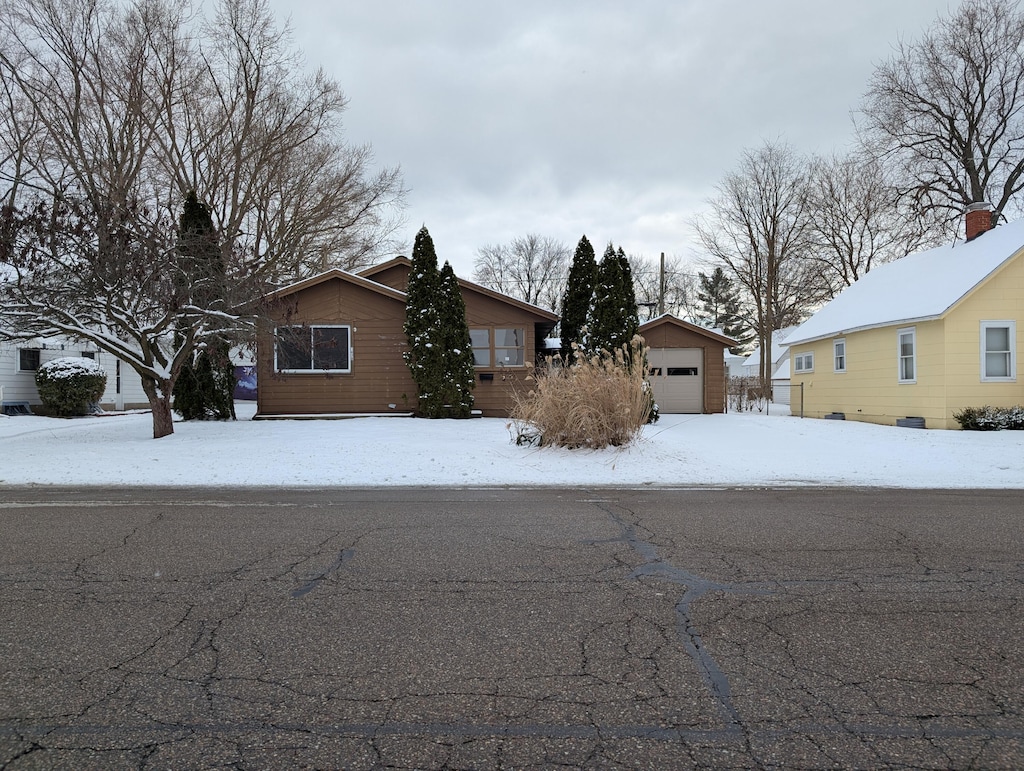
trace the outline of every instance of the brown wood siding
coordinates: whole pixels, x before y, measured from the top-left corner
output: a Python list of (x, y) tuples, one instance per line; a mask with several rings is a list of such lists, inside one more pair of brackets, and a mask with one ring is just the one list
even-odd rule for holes
[(727, 376), (724, 360), (725, 345), (695, 332), (668, 321), (646, 329), (642, 332), (647, 346), (651, 348), (701, 348), (704, 352), (704, 413), (725, 413)]
[(259, 341), (257, 363), (257, 398), (259, 414), (297, 414), (406, 412), (416, 409), (416, 389), (402, 356), (407, 344), (403, 328), (405, 308), (402, 302), (339, 279), (334, 279), (306, 288), (294, 296), (294, 312), (287, 323), (324, 324), (345, 324), (351, 326), (352, 372), (343, 374), (311, 373), (278, 373), (274, 371), (274, 352), (272, 329), (262, 330)]
[(400, 262), (367, 276), (368, 279), (403, 292), (407, 291), (408, 281), (411, 266), (401, 263)]
[[(498, 299), (463, 288), (463, 296), (466, 303), (467, 324), (471, 328), (524, 328), (524, 362), (535, 361), (536, 342), (535, 325), (540, 319), (537, 315), (502, 302)], [(528, 391), (532, 385), (527, 380), (533, 369), (525, 367), (476, 367), (477, 378), (474, 393), (474, 407), (489, 417), (507, 417), (514, 404), (513, 391)], [(492, 380), (480, 381), (480, 373), (488, 373), (494, 376)]]

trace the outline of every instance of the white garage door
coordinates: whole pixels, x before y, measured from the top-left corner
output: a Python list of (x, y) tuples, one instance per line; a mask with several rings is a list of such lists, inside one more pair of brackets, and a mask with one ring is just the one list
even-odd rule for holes
[(703, 350), (699, 348), (684, 348), (682, 349), (650, 349), (648, 356), (650, 371), (650, 380), (656, 401), (661, 413), (703, 413)]

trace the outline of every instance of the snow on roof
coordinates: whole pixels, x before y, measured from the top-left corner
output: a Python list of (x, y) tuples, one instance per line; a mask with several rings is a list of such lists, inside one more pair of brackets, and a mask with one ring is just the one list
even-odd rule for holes
[(869, 328), (934, 319), (941, 316), (992, 273), (1019, 252), (1024, 244), (1024, 219), (998, 227), (969, 242), (960, 241), (909, 256), (873, 269), (799, 326), (787, 340), (788, 346)]
[[(788, 355), (789, 341), (790, 336), (799, 327), (795, 326), (790, 326), (773, 332), (772, 337), (772, 353), (773, 359), (776, 365), (781, 362), (783, 356)], [(744, 361), (744, 366), (749, 367), (759, 367), (760, 363), (760, 348), (758, 345)]]

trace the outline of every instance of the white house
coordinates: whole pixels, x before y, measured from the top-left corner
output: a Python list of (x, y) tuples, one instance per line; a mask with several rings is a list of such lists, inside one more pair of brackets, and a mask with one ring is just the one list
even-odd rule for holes
[[(772, 359), (771, 375), (772, 395), (772, 401), (781, 404), (790, 405), (790, 368), (789, 345), (785, 342), (789, 335), (798, 327), (793, 326), (774, 331), (772, 337), (771, 353)], [(758, 377), (760, 373), (761, 350), (758, 346), (746, 359), (743, 364), (743, 374), (749, 377)]]
[(21, 404), (31, 407), (42, 406), (35, 383), (35, 373), (42, 363), (61, 357), (82, 357), (96, 360), (107, 372), (107, 386), (100, 403), (101, 408), (108, 410), (140, 409), (150, 407), (137, 372), (111, 354), (97, 349), (94, 344), (75, 342), (58, 338), (36, 338), (31, 340), (14, 342), (0, 341), (0, 412), (14, 413), (22, 409)]

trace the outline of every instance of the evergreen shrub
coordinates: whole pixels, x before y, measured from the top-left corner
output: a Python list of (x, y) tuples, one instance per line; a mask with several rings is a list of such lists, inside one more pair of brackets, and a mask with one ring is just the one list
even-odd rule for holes
[(985, 405), (979, 408), (966, 408), (959, 412), (955, 412), (953, 416), (964, 430), (976, 430), (980, 431), (995, 430), (1024, 430), (1024, 406), (1018, 406), (1006, 408), (998, 408)]
[(98, 404), (106, 388), (107, 378), (106, 372), (95, 360), (82, 357), (62, 357), (43, 363), (38, 369), (35, 376), (36, 385), (42, 403), (48, 414), (61, 417), (85, 415), (99, 411)]
[(588, 357), (577, 355), (572, 364), (564, 365), (559, 357), (548, 358), (546, 369), (530, 377), (536, 386), (528, 392), (515, 392), (510, 426), (515, 444), (599, 449), (611, 446), (624, 446), (633, 442), (657, 410), (646, 376), (646, 350), (641, 336), (634, 336), (632, 340), (611, 352), (604, 351)]

